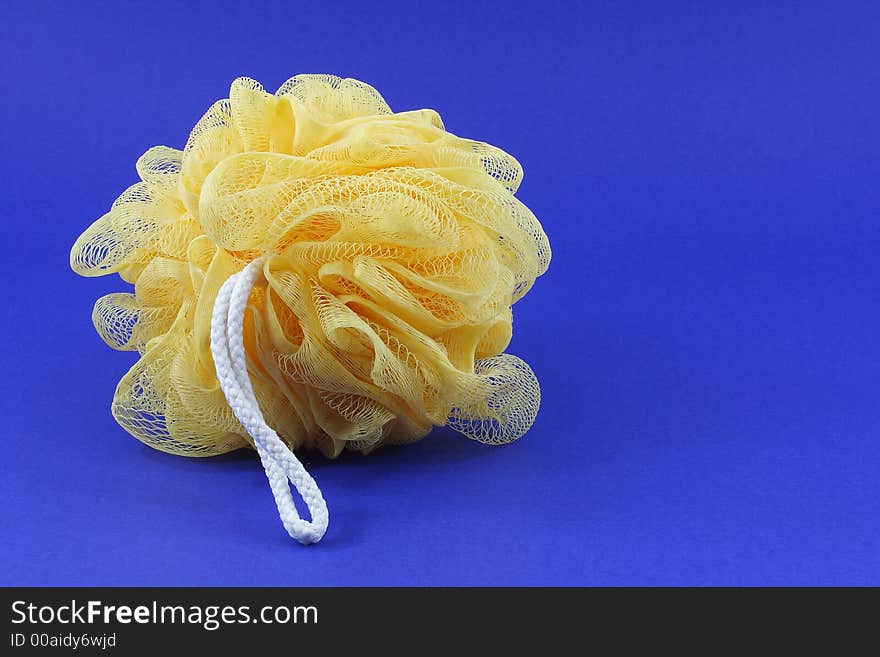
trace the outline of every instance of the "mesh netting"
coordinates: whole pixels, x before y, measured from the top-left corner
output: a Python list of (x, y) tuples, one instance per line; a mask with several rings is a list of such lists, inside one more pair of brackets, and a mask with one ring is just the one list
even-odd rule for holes
[(217, 381), (209, 347), (212, 306), (222, 282), (257, 256), (268, 256), (250, 300), (244, 330), (249, 372), (259, 404), (268, 422), (291, 447), (315, 447), (331, 458), (346, 448), (367, 451), (381, 444), (411, 442), (444, 423), (481, 442), (504, 443), (520, 437), (533, 422), (539, 405), (539, 387), (532, 370), (520, 359), (503, 353), (511, 337), (511, 307), (546, 269), (550, 258), (549, 243), (536, 218), (514, 195), (523, 173), (516, 160), (496, 147), (451, 135), (433, 110), (393, 113), (376, 90), (362, 82), (323, 75), (299, 75), (285, 82), (273, 96), (246, 77), (234, 81), (228, 98), (215, 103), (195, 126), (183, 151), (161, 146), (150, 149), (136, 163), (141, 181), (124, 192), (108, 211), (81, 235), (71, 251), (71, 267), (86, 277), (117, 272), (135, 291), (107, 295), (96, 302), (92, 318), (99, 335), (114, 349), (139, 351), (140, 359), (119, 383), (111, 408), (115, 417), (133, 436), (163, 451), (197, 456), (218, 454), (247, 445), (249, 438), (229, 408)]

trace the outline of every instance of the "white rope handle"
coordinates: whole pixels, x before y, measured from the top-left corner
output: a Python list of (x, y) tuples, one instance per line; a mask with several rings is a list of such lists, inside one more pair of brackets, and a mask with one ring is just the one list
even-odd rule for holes
[[(215, 364), (218, 380), (230, 407), (247, 432), (252, 437), (270, 484), (282, 522), (289, 535), (304, 545), (318, 542), (326, 531), (329, 521), (327, 505), (317, 484), (294, 454), (266, 422), (259, 408), (248, 374), (242, 331), (244, 312), (252, 287), (261, 270), (265, 258), (258, 258), (250, 263), (241, 271), (229, 277), (222, 286), (214, 303), (211, 325), (211, 350)], [(293, 501), (290, 488), (291, 482), (308, 507), (312, 521), (303, 520), (299, 515)]]

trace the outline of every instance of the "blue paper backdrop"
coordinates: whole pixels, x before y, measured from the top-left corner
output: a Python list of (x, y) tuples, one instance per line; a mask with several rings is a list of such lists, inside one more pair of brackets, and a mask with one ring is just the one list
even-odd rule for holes
[[(0, 542), (0, 584), (296, 585), (389, 584), (880, 584), (880, 365), (878, 263), (878, 77), (880, 12), (869, 3), (413, 3), (260, 3), (7, 3), (3, 5), (0, 208), (5, 229), (2, 284), (4, 374), (0, 388), (5, 425)], [(519, 196), (543, 222), (555, 252), (551, 269), (515, 309), (513, 352), (530, 362), (543, 384), (543, 407), (531, 432), (512, 447), (489, 449), (442, 430), (415, 446), (329, 462), (306, 458), (330, 503), (332, 526), (320, 547), (301, 549), (283, 533), (259, 462), (248, 452), (210, 460), (188, 460), (151, 451), (120, 430), (107, 411), (114, 387), (134, 357), (107, 349), (94, 334), (88, 315), (97, 296), (127, 287), (117, 278), (82, 280), (68, 270), (68, 251), (75, 237), (136, 179), (133, 162), (151, 144), (182, 147), (191, 126), (237, 75), (250, 75), (272, 89), (298, 72), (331, 72), (373, 83), (396, 110), (435, 107), (451, 132), (491, 142), (516, 155), (527, 172)]]

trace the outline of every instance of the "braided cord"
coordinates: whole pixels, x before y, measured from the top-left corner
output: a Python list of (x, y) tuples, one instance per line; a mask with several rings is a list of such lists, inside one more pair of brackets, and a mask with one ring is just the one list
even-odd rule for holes
[[(282, 523), (290, 536), (304, 545), (319, 542), (326, 531), (329, 521), (327, 505), (316, 482), (293, 453), (265, 421), (256, 399), (247, 371), (247, 356), (244, 348), (243, 331), (244, 312), (252, 288), (261, 271), (264, 258), (258, 258), (250, 263), (241, 271), (229, 277), (222, 286), (214, 303), (211, 324), (211, 350), (221, 388), (232, 411), (253, 440), (271, 487)], [(301, 519), (293, 502), (290, 483), (304, 500), (311, 516), (311, 521)]]

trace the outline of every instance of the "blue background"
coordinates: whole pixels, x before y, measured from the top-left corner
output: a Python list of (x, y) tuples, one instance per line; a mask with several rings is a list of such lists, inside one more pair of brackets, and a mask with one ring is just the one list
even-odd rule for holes
[[(856, 3), (593, 3), (503, 3), (204, 3), (4, 3), (0, 118), (3, 248), (3, 448), (0, 583), (48, 585), (629, 584), (880, 584), (880, 341), (878, 131), (880, 12)], [(260, 465), (251, 452), (195, 461), (151, 451), (121, 431), (108, 412), (113, 389), (134, 358), (105, 348), (88, 319), (95, 298), (128, 287), (117, 278), (79, 279), (67, 268), (70, 244), (135, 178), (134, 161), (151, 144), (183, 146), (190, 127), (236, 76), (249, 74), (271, 89), (298, 72), (331, 72), (373, 83), (396, 110), (435, 107), (451, 132), (492, 142), (517, 156), (527, 172), (519, 196), (542, 221), (555, 252), (549, 271), (516, 308), (512, 351), (530, 362), (543, 385), (543, 407), (530, 434), (511, 446), (492, 450), (440, 429), (418, 445), (330, 462), (306, 458), (331, 507), (331, 528), (319, 547), (301, 549), (283, 533)]]

